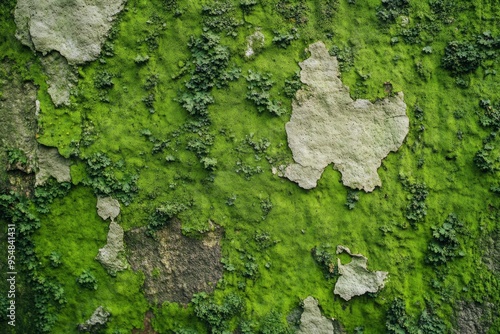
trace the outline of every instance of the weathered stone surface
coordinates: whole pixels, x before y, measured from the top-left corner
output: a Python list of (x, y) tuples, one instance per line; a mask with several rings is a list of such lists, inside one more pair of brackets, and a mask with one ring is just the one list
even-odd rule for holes
[(70, 92), (76, 83), (77, 79), (76, 71), (69, 65), (65, 58), (61, 56), (58, 52), (52, 52), (45, 57), (41, 57), (41, 62), (47, 75), (48, 92), (55, 106), (57, 107), (70, 104)]
[(482, 250), (484, 248), (483, 261), (488, 268), (493, 272), (500, 275), (500, 229), (498, 229), (488, 234), (482, 242)]
[(341, 172), (344, 185), (354, 188), (371, 191), (382, 183), (376, 171), (390, 151), (397, 151), (408, 133), (409, 123), (402, 93), (374, 103), (367, 100), (354, 100), (350, 97), (348, 87), (344, 86), (339, 77), (338, 63), (335, 57), (330, 56), (325, 46), (321, 41), (309, 46), (311, 57), (299, 64), (301, 68), (301, 81), (308, 87), (298, 91), (292, 105), (293, 111), (290, 121), (286, 125), (289, 146), (292, 152), (295, 163), (286, 168), (285, 176), (306, 189), (314, 188), (324, 169), (331, 163)]
[(384, 287), (384, 281), (389, 273), (381, 271), (371, 272), (367, 269), (367, 258), (360, 254), (352, 254), (347, 247), (339, 245), (337, 248), (337, 254), (344, 252), (348, 253), (352, 258), (351, 262), (346, 265), (342, 265), (340, 259), (338, 259), (338, 268), (340, 276), (334, 288), (334, 293), (338, 295), (342, 298), (347, 301), (356, 296), (362, 295), (368, 292), (375, 293)]
[(121, 226), (115, 222), (111, 221), (107, 238), (107, 244), (103, 248), (99, 249), (99, 252), (95, 259), (100, 262), (107, 270), (112, 275), (116, 274), (116, 272), (124, 270), (127, 268), (127, 264), (124, 252), (124, 245), (123, 240), (124, 236), (124, 232)]
[(251, 35), (247, 37), (247, 48), (245, 51), (245, 57), (248, 58), (252, 57), (254, 55), (263, 48), (265, 40), (265, 36), (264, 35), (261, 31), (257, 30)]
[[(1, 94), (0, 101), (0, 166), (4, 166), (0, 169), (0, 192), (5, 191), (8, 189), (30, 196), (34, 187), (35, 180), (33, 172), (36, 165), (36, 152), (37, 148), (36, 137), (37, 128), (36, 115), (36, 104), (37, 88), (31, 81), (25, 81), (19, 73), (15, 63), (6, 58), (0, 61), (0, 90)], [(16, 163), (15, 166), (9, 166), (7, 154), (7, 149), (17, 149), (21, 151), (26, 155), (27, 161), (25, 164)], [(9, 173), (7, 169), (11, 170)]]
[(123, 8), (125, 0), (68, 0), (64, 1), (56, 0), (18, 0), (15, 10), (15, 20), (17, 27), (16, 36), (22, 43), (41, 53), (46, 54), (53, 51), (57, 51), (66, 58), (70, 64), (78, 64), (94, 60), (99, 56), (102, 44), (105, 40), (112, 24), (113, 19)]
[(470, 333), (479, 334), (486, 334), (488, 332), (493, 320), (493, 309), (494, 305), (490, 303), (486, 303), (482, 305), (472, 302), (458, 302), (455, 311), (455, 320), (456, 324), (453, 333), (458, 334)]
[(98, 197), (96, 206), (98, 215), (104, 220), (106, 220), (109, 218), (113, 221), (120, 213), (120, 203), (115, 199), (111, 197)]
[(87, 332), (96, 333), (103, 328), (104, 328), (110, 317), (110, 313), (105, 310), (102, 306), (99, 306), (94, 312), (89, 319), (85, 321), (85, 323), (77, 325), (80, 332)]
[(52, 148), (39, 145), (37, 150), (38, 164), (38, 170), (36, 174), (36, 186), (43, 185), (49, 177), (54, 177), (59, 182), (71, 182), (70, 167), (70, 161), (61, 156), (56, 148)]
[(300, 327), (296, 334), (330, 334), (335, 333), (333, 324), (332, 320), (327, 318), (322, 315), (317, 300), (310, 296), (303, 301), (303, 312), (300, 319)]
[(164, 228), (156, 232), (156, 241), (146, 235), (144, 227), (129, 231), (125, 234), (125, 241), (129, 250), (127, 254), (129, 263), (135, 271), (140, 270), (145, 273), (144, 291), (148, 300), (153, 303), (160, 304), (166, 301), (170, 301), (188, 304), (194, 294), (204, 291), (209, 293), (213, 291), (216, 284), (223, 274), (223, 267), (220, 261), (221, 257), (221, 247), (220, 242), (222, 235), (222, 229), (215, 226), (213, 231), (206, 233), (201, 240), (190, 238), (182, 235), (180, 221), (174, 219)]

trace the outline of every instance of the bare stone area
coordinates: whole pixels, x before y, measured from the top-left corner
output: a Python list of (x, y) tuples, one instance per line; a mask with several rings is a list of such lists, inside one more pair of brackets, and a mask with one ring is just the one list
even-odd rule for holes
[(114, 220), (120, 213), (120, 203), (115, 199), (111, 197), (98, 197), (96, 206), (98, 215), (104, 220), (111, 219), (111, 221), (115, 221)]
[(247, 37), (247, 47), (245, 51), (245, 58), (249, 58), (253, 56), (262, 49), (264, 45), (265, 37), (263, 33), (261, 31), (257, 30), (251, 35)]
[(323, 42), (317, 42), (309, 46), (310, 58), (299, 64), (301, 68), (301, 80), (307, 87), (298, 91), (292, 104), (293, 112), (290, 120), (286, 125), (289, 146), (292, 152), (295, 163), (286, 167), (285, 176), (306, 189), (314, 188), (324, 169), (331, 163), (341, 172), (344, 185), (353, 188), (362, 189), (368, 192), (381, 185), (381, 181), (377, 173), (383, 159), (392, 151), (397, 151), (408, 133), (409, 124), (402, 92), (374, 103), (367, 100), (354, 100), (350, 97), (348, 87), (344, 86), (340, 79), (337, 58), (330, 56)]
[(39, 186), (44, 184), (50, 177), (54, 177), (58, 182), (71, 182), (70, 167), (70, 161), (66, 159), (60, 155), (57, 148), (53, 148), (40, 145), (39, 144), (37, 153), (38, 161), (38, 170), (36, 174), (36, 185)]
[(338, 268), (340, 276), (334, 288), (334, 294), (338, 295), (342, 298), (347, 301), (356, 296), (362, 295), (368, 292), (374, 293), (380, 290), (384, 287), (384, 282), (388, 275), (388, 272), (378, 271), (372, 272), (367, 269), (367, 263), (368, 259), (364, 256), (360, 254), (352, 254), (348, 247), (339, 245), (337, 248), (337, 254), (345, 252), (351, 256), (352, 258), (351, 262), (343, 266), (339, 258), (338, 261)]
[(160, 304), (166, 301), (177, 302), (184, 304), (188, 304), (194, 294), (202, 291), (209, 292), (213, 291), (216, 284), (223, 274), (223, 267), (220, 261), (221, 257), (221, 247), (220, 242), (223, 232), (219, 227), (215, 227), (214, 231), (208, 232), (201, 240), (185, 237), (181, 231), (181, 222), (175, 218), (164, 228), (156, 232), (156, 240), (146, 236), (144, 227), (125, 232), (125, 241), (128, 251), (127, 256), (132, 268), (136, 271), (140, 270), (144, 272), (145, 276), (144, 291), (148, 300), (153, 303)]
[(500, 228), (490, 233), (486, 236), (482, 243), (483, 246), (480, 248), (484, 249), (483, 261), (488, 268), (493, 272), (500, 275)]
[(15, 10), (15, 20), (17, 27), (16, 37), (24, 44), (45, 55), (50, 52), (57, 51), (71, 64), (79, 64), (94, 60), (99, 56), (103, 44), (112, 25), (113, 18), (123, 9), (125, 0), (71, 0), (67, 1), (51, 0), (18, 0)]
[[(37, 149), (36, 134), (37, 130), (36, 111), (36, 107), (37, 87), (30, 81), (25, 81), (18, 72), (15, 63), (6, 58), (0, 62), (0, 89), (1, 93), (0, 102), (0, 165), (5, 167), (0, 168), (0, 192), (10, 190), (26, 194), (28, 196), (32, 195), (35, 181), (34, 172), (36, 165), (36, 153)], [(19, 161), (11, 165), (9, 162), (7, 151), (12, 149), (18, 150), (26, 157), (27, 161), (23, 163)]]
[(65, 1), (55, 0), (18, 0), (14, 14), (17, 28), (16, 37), (24, 44), (28, 46), (34, 51), (42, 52), (41, 61), (47, 76), (48, 92), (53, 102), (56, 107), (70, 104), (70, 91), (77, 81), (76, 70), (71, 66), (95, 60), (100, 55), (102, 46), (105, 41), (112, 26), (114, 18), (123, 8), (126, 0), (69, 0)]
[(329, 319), (322, 315), (317, 300), (311, 296), (308, 296), (303, 302), (303, 312), (300, 319), (300, 326), (296, 334), (341, 334), (345, 333), (345, 332), (339, 322), (333, 319)]
[(125, 256), (125, 252), (123, 240), (124, 236), (124, 232), (121, 226), (112, 220), (109, 226), (109, 231), (107, 237), (107, 244), (103, 248), (99, 249), (99, 252), (95, 259), (100, 262), (106, 269), (111, 275), (115, 275), (117, 272), (125, 270), (128, 266)]
[(94, 312), (89, 319), (85, 321), (85, 323), (77, 325), (80, 332), (84, 332), (97, 333), (101, 331), (106, 325), (108, 321), (111, 314), (105, 310), (102, 306), (99, 306)]
[(68, 64), (67, 60), (57, 52), (52, 52), (45, 57), (41, 57), (41, 62), (47, 75), (48, 92), (53, 102), (56, 107), (69, 105), (70, 101), (70, 91), (76, 84), (78, 80), (77, 78), (76, 71), (72, 66)]
[(493, 320), (493, 304), (490, 303), (480, 304), (472, 302), (458, 302), (455, 311), (455, 320), (456, 324), (453, 333), (458, 334), (466, 333), (485, 334), (488, 332)]

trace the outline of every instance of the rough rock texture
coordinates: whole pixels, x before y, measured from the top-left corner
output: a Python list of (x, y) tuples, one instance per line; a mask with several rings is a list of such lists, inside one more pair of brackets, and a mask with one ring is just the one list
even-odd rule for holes
[(303, 302), (303, 311), (300, 320), (300, 326), (296, 334), (340, 334), (345, 333), (342, 327), (339, 322), (333, 319), (329, 319), (323, 316), (319, 307), (318, 302), (314, 297), (308, 296)]
[(492, 322), (492, 311), (493, 305), (488, 303), (483, 305), (472, 302), (459, 302), (457, 305), (455, 317), (456, 325), (453, 332), (457, 334), (473, 333), (476, 334), (487, 334)]
[(500, 229), (498, 229), (493, 232), (489, 234), (482, 243), (483, 244), (481, 248), (484, 249), (483, 261), (488, 268), (493, 272), (500, 275)]
[(346, 265), (342, 265), (339, 258), (338, 261), (338, 268), (340, 276), (334, 288), (334, 293), (338, 295), (346, 301), (350, 300), (352, 297), (362, 295), (368, 292), (375, 293), (384, 287), (384, 281), (389, 273), (381, 271), (371, 272), (367, 269), (367, 258), (360, 254), (352, 254), (347, 247), (338, 245), (337, 250), (337, 254), (344, 252), (348, 253), (352, 257), (352, 261)]
[[(36, 105), (37, 87), (31, 82), (23, 80), (17, 70), (14, 62), (10, 61), (6, 58), (0, 62), (0, 166), (5, 166), (0, 168), (0, 192), (9, 189), (15, 190), (29, 196), (32, 192), (34, 185), (34, 174), (28, 174), (34, 171), (36, 163), (36, 152), (37, 148), (36, 135), (37, 130), (36, 111)], [(8, 166), (7, 149), (17, 149), (23, 152), (26, 156), (27, 160), (27, 164), (17, 164), (11, 167), (8, 173), (5, 167)]]
[(301, 68), (301, 81), (308, 87), (298, 91), (292, 105), (293, 111), (290, 121), (286, 125), (289, 146), (292, 151), (295, 163), (286, 168), (285, 176), (307, 190), (315, 186), (325, 167), (333, 162), (335, 168), (341, 172), (344, 185), (354, 188), (370, 191), (382, 184), (377, 172), (382, 160), (392, 151), (397, 151), (408, 133), (409, 123), (402, 93), (373, 103), (367, 100), (354, 100), (350, 97), (348, 87), (344, 86), (339, 77), (338, 63), (335, 57), (330, 56), (325, 46), (321, 41), (309, 46), (311, 57), (299, 64)]
[(98, 197), (96, 206), (98, 215), (104, 220), (106, 220), (109, 218), (113, 221), (120, 213), (120, 203), (115, 199), (111, 197)]
[(55, 106), (57, 107), (70, 104), (70, 92), (77, 82), (76, 70), (69, 65), (66, 59), (57, 52), (53, 52), (44, 57), (41, 57), (41, 62), (47, 75), (48, 92)]
[(106, 269), (111, 275), (115, 275), (119, 271), (125, 270), (127, 267), (127, 262), (125, 256), (125, 252), (123, 240), (124, 236), (124, 232), (121, 226), (113, 221), (111, 221), (107, 238), (107, 244), (103, 248), (99, 249), (99, 252), (95, 259), (100, 262)]
[(114, 16), (120, 12), (123, 8), (125, 0), (18, 0), (15, 10), (15, 20), (17, 27), (16, 37), (24, 44), (45, 55), (52, 51), (58, 51), (71, 64), (78, 64), (94, 60), (99, 56), (102, 44), (105, 40), (111, 27)]
[(71, 65), (81, 64), (96, 59), (101, 52), (102, 45), (106, 39), (114, 18), (123, 8), (126, 0), (18, 0), (14, 14), (17, 27), (16, 36), (22, 43), (30, 47), (34, 51), (42, 52), (41, 62), (48, 77), (47, 82), (49, 86), (48, 92), (55, 106), (68, 105), (71, 88), (76, 84), (77, 78), (76, 71)]
[(87, 332), (96, 333), (103, 328), (104, 328), (111, 314), (105, 310), (102, 306), (99, 306), (85, 323), (78, 325), (78, 330), (82, 332)]
[(146, 236), (144, 228), (128, 231), (125, 236), (125, 241), (129, 250), (128, 260), (134, 270), (142, 270), (145, 274), (144, 292), (150, 302), (160, 304), (166, 301), (171, 301), (188, 304), (194, 294), (202, 291), (209, 292), (213, 291), (218, 280), (222, 278), (223, 267), (220, 261), (221, 257), (221, 251), (220, 240), (222, 236), (222, 230), (217, 227), (212, 232), (208, 232), (202, 240), (192, 239), (182, 235), (180, 221), (174, 219), (170, 224), (161, 230), (156, 232), (156, 241)]
[(245, 57), (249, 58), (253, 56), (258, 51), (263, 48), (265, 40), (265, 36), (264, 35), (261, 31), (257, 30), (251, 35), (247, 37), (247, 48), (245, 52)]
[(39, 145), (37, 153), (38, 161), (38, 170), (36, 174), (36, 186), (43, 185), (48, 178), (53, 176), (59, 182), (71, 182), (70, 167), (70, 161), (61, 156), (56, 148), (52, 148)]

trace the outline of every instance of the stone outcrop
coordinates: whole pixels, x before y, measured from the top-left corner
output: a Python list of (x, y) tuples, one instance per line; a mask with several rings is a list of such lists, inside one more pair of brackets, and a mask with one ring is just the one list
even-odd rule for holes
[(330, 56), (323, 42), (318, 42), (309, 46), (311, 57), (299, 64), (301, 68), (301, 81), (308, 86), (298, 91), (292, 104), (293, 112), (290, 120), (286, 125), (289, 146), (292, 152), (295, 163), (288, 166), (285, 171), (285, 176), (306, 189), (314, 188), (323, 171), (332, 162), (334, 167), (341, 172), (343, 184), (352, 188), (362, 189), (368, 192), (381, 185), (377, 170), (382, 160), (392, 151), (397, 151), (408, 133), (409, 124), (402, 92), (374, 103), (367, 100), (354, 100), (350, 97), (348, 87), (344, 86), (340, 80), (337, 58)]
[(98, 197), (96, 206), (98, 215), (104, 220), (111, 219), (111, 221), (114, 221), (116, 217), (120, 214), (120, 203), (115, 199), (111, 197)]
[(39, 186), (44, 184), (48, 178), (53, 177), (59, 182), (71, 182), (70, 165), (70, 161), (66, 159), (60, 155), (57, 148), (47, 147), (39, 145), (37, 150), (38, 164), (38, 170), (36, 174), (36, 185)]
[(70, 0), (66, 1), (50, 0), (18, 0), (14, 14), (17, 27), (16, 36), (22, 43), (28, 46), (33, 50), (42, 53), (41, 62), (48, 77), (47, 82), (49, 86), (48, 92), (55, 106), (68, 105), (71, 88), (76, 84), (77, 79), (76, 70), (70, 65), (77, 65), (97, 59), (101, 52), (102, 45), (106, 39), (115, 17), (123, 8), (126, 0)]
[(116, 272), (124, 270), (128, 267), (125, 255), (124, 242), (123, 244), (124, 233), (123, 229), (120, 225), (113, 221), (112, 220), (109, 226), (109, 231), (107, 237), (107, 244), (103, 248), (99, 249), (99, 252), (95, 259), (100, 262), (106, 269), (111, 275), (115, 275)]
[(375, 293), (384, 287), (384, 282), (388, 275), (388, 272), (378, 271), (372, 272), (367, 269), (367, 263), (368, 259), (364, 256), (360, 254), (352, 254), (347, 247), (339, 245), (337, 248), (337, 254), (344, 252), (348, 253), (352, 258), (351, 262), (343, 266), (339, 258), (338, 261), (338, 269), (340, 276), (334, 288), (334, 293), (338, 295), (342, 298), (347, 301), (356, 296), (362, 295), (368, 292)]
[(85, 321), (85, 323), (77, 325), (80, 332), (86, 332), (97, 333), (105, 327), (110, 317), (110, 313), (105, 310), (102, 306), (99, 306), (94, 312), (89, 319)]
[(247, 47), (245, 51), (245, 57), (248, 58), (252, 57), (264, 47), (265, 37), (263, 33), (261, 31), (257, 30), (251, 35), (247, 37)]
[(308, 296), (303, 302), (303, 311), (300, 320), (300, 326), (296, 334), (341, 334), (345, 333), (342, 327), (339, 322), (333, 319), (329, 319), (322, 315), (317, 300), (311, 296)]
[(123, 9), (125, 0), (71, 0), (67, 1), (49, 0), (18, 0), (15, 10), (15, 20), (17, 27), (16, 37), (24, 44), (45, 55), (53, 51), (59, 52), (71, 64), (79, 64), (94, 60), (99, 56), (103, 44), (112, 25), (113, 18)]
[(145, 228), (136, 229), (126, 232), (125, 241), (128, 250), (127, 255), (129, 263), (135, 271), (140, 270), (145, 273), (144, 291), (148, 300), (152, 303), (161, 304), (166, 301), (188, 304), (194, 294), (204, 291), (208, 293), (212, 292), (223, 273), (223, 266), (221, 262), (221, 241), (223, 230), (215, 225), (213, 231), (205, 233), (201, 239), (195, 239), (187, 237), (182, 234), (180, 220), (174, 219), (167, 226), (156, 232), (155, 240), (145, 234)]

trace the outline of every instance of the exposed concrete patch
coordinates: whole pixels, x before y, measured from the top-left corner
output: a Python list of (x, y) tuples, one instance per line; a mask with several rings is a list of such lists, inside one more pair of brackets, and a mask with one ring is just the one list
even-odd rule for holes
[(482, 250), (484, 248), (483, 261), (488, 268), (493, 272), (500, 275), (500, 229), (498, 229), (487, 235), (482, 243)]
[(103, 44), (112, 25), (113, 18), (123, 9), (125, 0), (70, 0), (66, 1), (50, 0), (18, 0), (15, 10), (15, 20), (17, 27), (16, 37), (24, 44), (45, 55), (50, 52), (57, 51), (71, 64), (79, 64), (94, 60), (99, 56)]
[(74, 87), (78, 80), (75, 69), (70, 66), (65, 58), (61, 56), (58, 52), (52, 52), (45, 57), (41, 57), (41, 62), (47, 75), (48, 92), (53, 102), (56, 107), (69, 105), (70, 101), (70, 90)]
[(58, 182), (71, 182), (70, 167), (70, 161), (61, 156), (56, 148), (47, 147), (39, 144), (37, 153), (38, 161), (38, 170), (36, 174), (36, 186), (43, 185), (51, 176), (55, 178)]
[(69, 105), (70, 89), (75, 85), (77, 80), (76, 71), (70, 66), (96, 60), (101, 52), (102, 45), (106, 39), (115, 17), (123, 8), (126, 0), (69, 0), (65, 1), (51, 0), (18, 0), (14, 14), (17, 28), (16, 37), (24, 44), (30, 47), (34, 51), (42, 52), (41, 62), (48, 77), (47, 82), (49, 86), (48, 92), (55, 106)]
[(86, 332), (97, 333), (106, 326), (110, 316), (110, 313), (105, 310), (102, 306), (99, 306), (94, 312), (89, 319), (85, 321), (85, 323), (77, 325), (80, 332)]
[(342, 265), (339, 258), (338, 261), (338, 268), (340, 276), (334, 288), (334, 293), (338, 295), (346, 301), (350, 300), (352, 297), (362, 295), (368, 292), (375, 293), (384, 287), (384, 282), (388, 275), (388, 272), (379, 271), (371, 272), (367, 269), (367, 258), (360, 254), (352, 254), (347, 247), (339, 245), (337, 248), (337, 254), (344, 252), (348, 253), (352, 257), (352, 261), (346, 265)]
[(98, 215), (104, 220), (111, 219), (111, 221), (115, 221), (114, 220), (120, 213), (120, 203), (115, 199), (111, 197), (98, 197), (96, 206)]
[(100, 262), (112, 276), (117, 272), (125, 270), (128, 266), (125, 256), (125, 252), (123, 240), (124, 236), (124, 232), (121, 226), (112, 220), (109, 226), (109, 231), (107, 237), (107, 244), (103, 248), (99, 249), (99, 252), (95, 259)]
[[(30, 81), (25, 81), (17, 71), (15, 62), (5, 59), (0, 61), (0, 156), (0, 176), (0, 192), (10, 189), (20, 193), (24, 193), (28, 197), (32, 194), (35, 181), (34, 174), (30, 174), (35, 170), (37, 145), (36, 138), (37, 127), (36, 114), (36, 105), (37, 87)], [(26, 155), (27, 160), (27, 164), (16, 164), (15, 169), (19, 170), (7, 172), (5, 166), (8, 166), (7, 149), (18, 149)]]
[(180, 220), (173, 219), (165, 228), (156, 232), (156, 241), (145, 235), (145, 229), (141, 228), (129, 231), (124, 235), (128, 250), (128, 260), (134, 270), (142, 270), (145, 274), (144, 291), (148, 300), (153, 303), (160, 304), (166, 301), (170, 301), (188, 304), (194, 294), (202, 291), (209, 292), (214, 290), (216, 284), (223, 274), (223, 267), (220, 261), (221, 257), (221, 249), (220, 242), (223, 232), (220, 227), (216, 227), (201, 240), (189, 238), (182, 235)]
[(484, 334), (488, 333), (490, 327), (493, 319), (493, 304), (487, 303), (483, 305), (472, 302), (458, 302), (455, 312), (455, 319), (456, 325), (452, 333), (459, 334), (469, 333), (480, 334)]
[(368, 192), (381, 185), (381, 181), (377, 173), (383, 159), (392, 151), (397, 151), (408, 133), (409, 123), (402, 93), (373, 103), (367, 100), (354, 100), (350, 97), (348, 87), (344, 86), (339, 77), (338, 63), (335, 57), (330, 56), (325, 46), (321, 41), (309, 46), (311, 57), (299, 64), (301, 68), (301, 81), (308, 86), (298, 91), (292, 105), (293, 111), (290, 121), (286, 125), (289, 146), (292, 152), (295, 163), (286, 168), (285, 176), (306, 189), (314, 188), (324, 169), (331, 163), (341, 172), (343, 184), (352, 188), (362, 189)]
[(339, 322), (334, 319), (329, 319), (323, 316), (319, 307), (318, 302), (314, 297), (308, 296), (303, 302), (303, 312), (300, 319), (300, 326), (296, 334), (341, 334), (345, 333), (345, 332)]
[(263, 33), (259, 30), (257, 30), (251, 35), (247, 37), (247, 48), (245, 51), (245, 57), (248, 58), (252, 57), (264, 47), (265, 37)]

